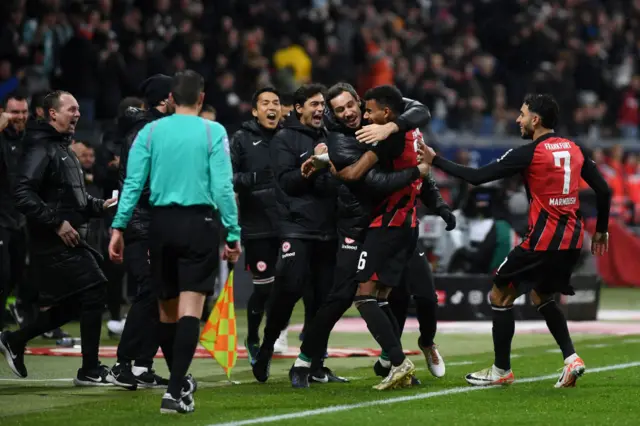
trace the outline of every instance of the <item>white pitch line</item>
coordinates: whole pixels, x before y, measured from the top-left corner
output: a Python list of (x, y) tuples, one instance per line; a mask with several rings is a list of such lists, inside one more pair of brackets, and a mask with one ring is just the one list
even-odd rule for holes
[[(421, 393), (413, 395), (352, 404), (331, 406), (323, 408), (286, 414), (269, 416), (232, 422), (212, 424), (208, 426), (240, 426), (245, 425), (275, 422), (292, 419), (303, 418), (325, 414), (331, 414), (339, 412), (381, 405), (386, 405), (399, 403), (455, 394), (465, 393), (493, 388), (501, 386), (481, 387), (473, 387), (469, 386), (448, 389), (440, 391)], [(589, 369), (587, 373), (595, 373), (636, 367), (640, 366), (640, 362), (631, 362), (633, 363), (618, 364)], [(537, 382), (557, 378), (558, 374), (547, 375), (527, 378), (516, 380), (516, 383), (526, 383)]]

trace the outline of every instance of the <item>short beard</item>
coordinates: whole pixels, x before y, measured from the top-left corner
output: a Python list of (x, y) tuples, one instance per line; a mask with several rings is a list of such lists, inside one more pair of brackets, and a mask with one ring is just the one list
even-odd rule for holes
[(527, 140), (532, 140), (534, 132), (529, 130), (530, 129), (524, 129), (524, 133), (521, 134), (521, 138)]

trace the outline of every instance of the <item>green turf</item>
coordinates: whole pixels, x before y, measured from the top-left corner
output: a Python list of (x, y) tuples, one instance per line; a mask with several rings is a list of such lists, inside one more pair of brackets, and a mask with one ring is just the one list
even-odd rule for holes
[[(309, 390), (292, 390), (286, 376), (292, 360), (275, 360), (272, 365), (272, 377), (265, 386), (254, 382), (247, 360), (239, 360), (232, 377), (242, 383), (230, 386), (215, 361), (208, 359), (195, 360), (191, 370), (201, 385), (196, 396), (196, 413), (188, 416), (160, 416), (159, 405), (162, 391), (127, 391), (115, 388), (83, 389), (74, 388), (68, 379), (74, 376), (81, 358), (67, 357), (26, 357), (30, 381), (17, 381), (0, 358), (0, 425), (64, 424), (69, 425), (149, 425), (162, 424), (207, 425), (299, 412), (307, 410), (461, 388), (467, 390), (463, 374), (489, 366), (492, 361), (491, 334), (439, 334), (436, 339), (448, 365), (446, 378), (437, 380), (429, 376), (423, 357), (413, 357), (424, 385), (410, 389), (379, 392), (370, 388), (378, 382), (371, 372), (372, 358), (331, 359), (327, 364), (341, 374), (353, 378), (350, 384), (313, 385)], [(584, 425), (597, 424), (638, 424), (640, 387), (640, 367), (589, 374), (580, 380), (576, 389), (553, 389), (554, 379), (531, 383), (516, 384), (506, 389), (481, 390), (385, 405), (379, 405), (291, 420), (281, 420), (277, 424), (344, 425), (361, 423), (371, 425), (442, 423), (449, 425), (520, 424)], [(562, 365), (561, 355), (550, 351), (557, 347), (549, 335), (515, 335), (513, 367), (517, 378), (535, 377), (558, 373)], [(578, 350), (589, 368), (640, 361), (640, 336), (612, 337), (578, 334), (573, 336)], [(603, 291), (603, 304), (607, 308), (637, 309), (637, 294), (627, 290), (610, 290)], [(377, 347), (367, 333), (333, 333), (330, 346)], [(406, 348), (416, 348), (417, 333), (407, 333), (402, 341)], [(244, 337), (244, 315), (239, 311), (240, 339)], [(159, 374), (167, 375), (163, 360), (156, 360)], [(300, 309), (295, 312), (292, 323), (302, 322)], [(290, 345), (298, 344), (295, 333), (289, 333)], [(77, 333), (77, 325), (70, 325), (67, 330)], [(115, 344), (114, 340), (104, 340), (103, 344)]]

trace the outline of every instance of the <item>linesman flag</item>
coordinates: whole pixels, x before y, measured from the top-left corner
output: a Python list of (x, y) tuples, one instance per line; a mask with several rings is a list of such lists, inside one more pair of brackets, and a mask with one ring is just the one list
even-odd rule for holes
[(228, 277), (222, 292), (221, 292), (200, 336), (200, 343), (220, 365), (225, 372), (228, 378), (230, 378), (231, 370), (235, 366), (237, 358), (237, 333), (234, 301), (233, 282), (234, 272), (231, 270)]

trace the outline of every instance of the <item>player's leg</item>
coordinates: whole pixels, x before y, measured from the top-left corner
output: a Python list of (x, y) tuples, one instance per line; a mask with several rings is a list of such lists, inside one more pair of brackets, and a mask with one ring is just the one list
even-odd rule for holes
[[(322, 304), (314, 309), (314, 316), (309, 320), (308, 324), (314, 323), (318, 313), (327, 300), (333, 286), (335, 275), (337, 262), (336, 249), (337, 244), (335, 240), (328, 242), (315, 242), (312, 256), (311, 271), (310, 275), (312, 287), (314, 291), (314, 304)], [(323, 337), (320, 344), (324, 351), (317, 353), (313, 360), (311, 368), (310, 381), (320, 383), (336, 382), (343, 383), (347, 382), (348, 380), (333, 373), (332, 370), (324, 365), (324, 360), (327, 356), (328, 337)], [(337, 305), (339, 310), (343, 309), (344, 304)], [(352, 262), (352, 267), (356, 265)], [(350, 293), (353, 295), (353, 289)]]
[(325, 301), (318, 311), (313, 319), (307, 326), (306, 332), (301, 346), (299, 355), (290, 371), (290, 380), (294, 388), (307, 388), (309, 384), (309, 378), (312, 362), (321, 362), (327, 350), (330, 333), (335, 325), (352, 304), (357, 288), (357, 283), (354, 279), (362, 243), (349, 238), (339, 237), (338, 253), (335, 257), (335, 266), (333, 277), (327, 277), (332, 279), (331, 289)]
[(147, 240), (133, 242), (125, 247), (125, 264), (129, 283), (137, 289), (137, 293), (129, 310), (127, 318), (117, 351), (117, 362), (112, 368), (107, 380), (111, 383), (133, 390), (139, 387), (148, 388), (168, 386), (168, 380), (156, 375), (152, 367), (154, 358), (158, 350), (160, 336), (168, 334), (175, 335), (175, 322), (168, 325), (173, 330), (162, 330), (159, 320), (157, 291), (151, 280), (151, 269), (149, 261), (149, 245)]
[(530, 293), (531, 300), (536, 306), (538, 311), (544, 318), (548, 328), (562, 351), (564, 362), (564, 368), (555, 386), (556, 388), (567, 387), (575, 387), (577, 379), (585, 373), (585, 364), (576, 352), (568, 328), (566, 318), (556, 303), (553, 293), (574, 294), (573, 290), (570, 284), (571, 274), (580, 254), (578, 249), (574, 251), (562, 251), (555, 253), (548, 253), (549, 261), (548, 270), (554, 271), (552, 275), (541, 281)]
[(253, 291), (248, 301), (247, 308), (247, 336), (245, 343), (249, 357), (249, 361), (252, 365), (260, 346), (259, 328), (264, 314), (265, 308), (270, 296), (275, 278), (275, 264), (277, 257), (278, 246), (273, 247), (269, 240), (249, 240), (245, 242), (245, 261), (247, 269), (251, 272), (253, 280)]
[(511, 384), (514, 380), (514, 376), (511, 370), (510, 358), (512, 338), (515, 332), (515, 321), (513, 311), (513, 304), (518, 295), (517, 285), (533, 277), (537, 268), (541, 266), (541, 259), (537, 253), (524, 250), (517, 246), (499, 267), (494, 278), (494, 283), (490, 295), (493, 325), (492, 330), (495, 357), (493, 366), (483, 370), (469, 374), (465, 377), (468, 383), (475, 386), (485, 386), (501, 384)]
[(422, 251), (416, 249), (409, 263), (407, 276), (410, 292), (413, 297), (416, 308), (416, 315), (418, 320), (420, 332), (420, 336), (418, 340), (418, 344), (425, 356), (429, 370), (434, 377), (444, 377), (446, 369), (444, 361), (434, 341), (437, 328), (437, 296), (435, 290), (433, 275), (429, 264)]
[(302, 296), (304, 289), (308, 284), (311, 247), (311, 242), (306, 240), (288, 239), (282, 242), (276, 269), (276, 277), (272, 294), (272, 301), (268, 305), (267, 318), (264, 333), (264, 337), (257, 357), (252, 369), (255, 378), (260, 382), (266, 382), (269, 376), (270, 364), (274, 349), (274, 345), (283, 329), (287, 326), (296, 303)]
[(368, 232), (358, 264), (357, 278), (359, 285), (354, 304), (367, 324), (368, 329), (384, 351), (388, 355), (392, 366), (389, 375), (375, 388), (381, 390), (392, 388), (405, 383), (405, 378), (413, 374), (415, 368), (410, 360), (404, 354), (398, 334), (388, 316), (380, 306), (377, 299), (386, 300), (392, 288), (397, 287), (401, 284), (404, 271), (415, 245), (415, 239), (414, 232), (410, 229), (398, 228), (374, 228)]

